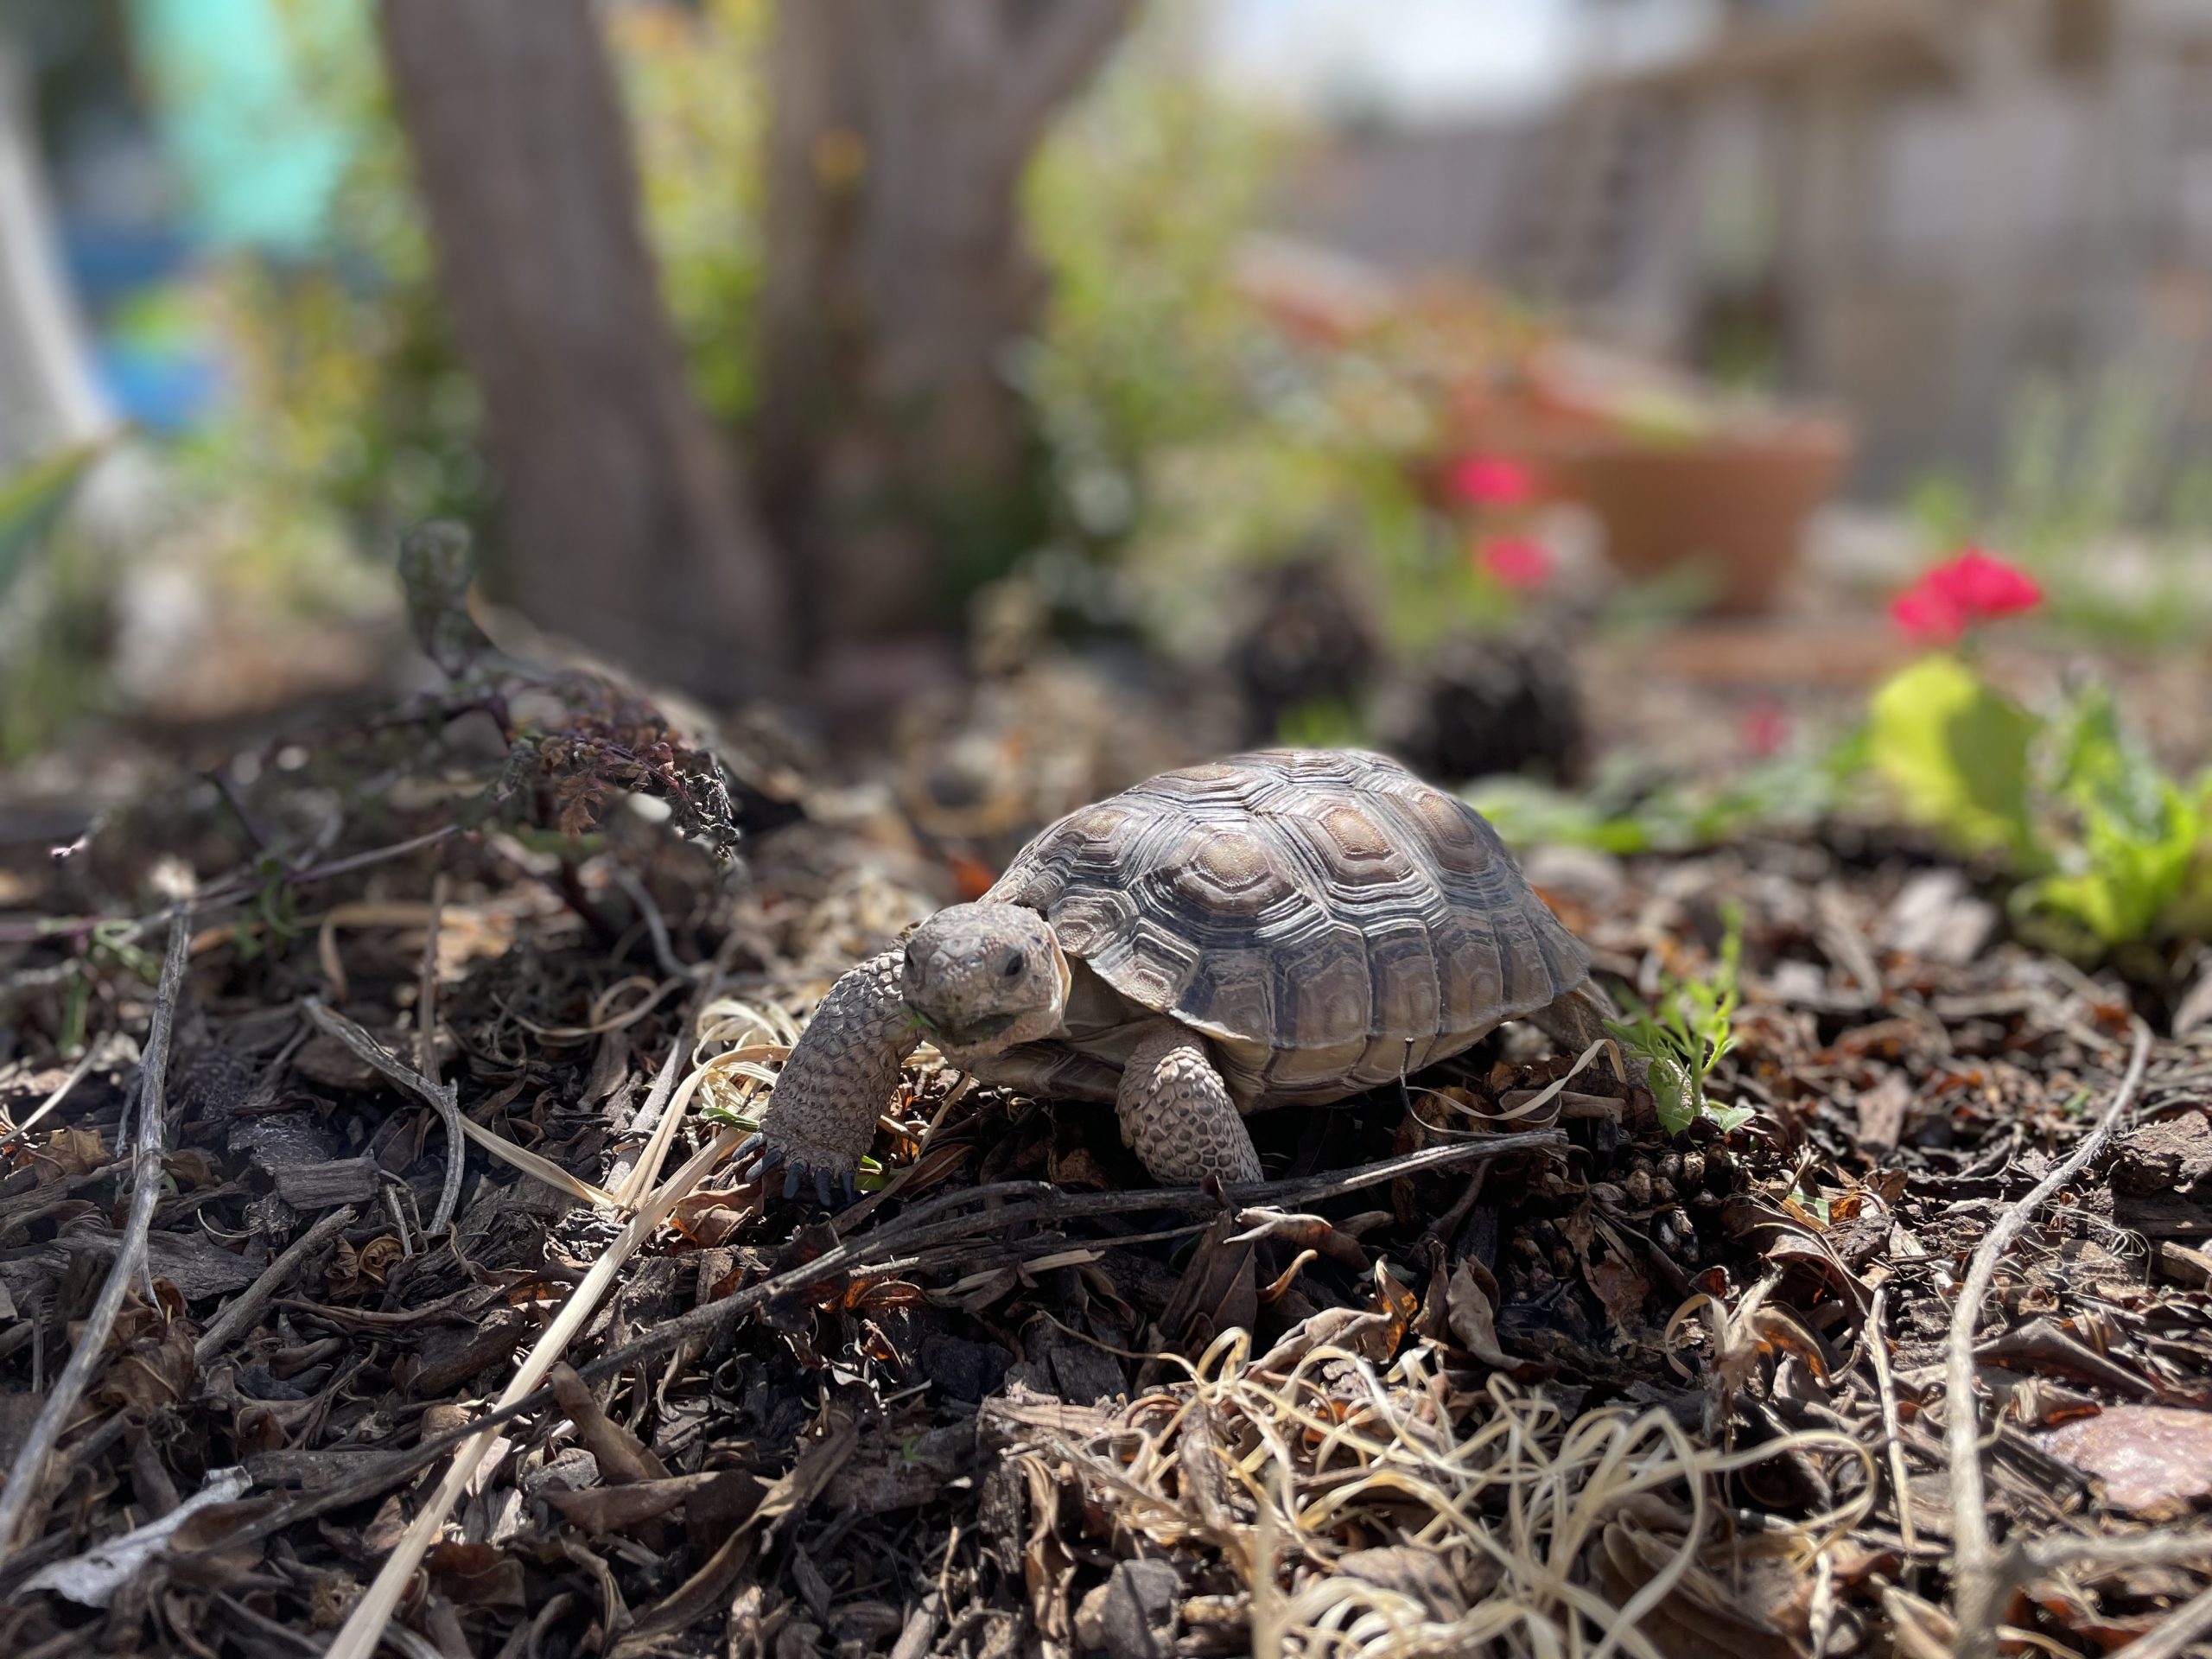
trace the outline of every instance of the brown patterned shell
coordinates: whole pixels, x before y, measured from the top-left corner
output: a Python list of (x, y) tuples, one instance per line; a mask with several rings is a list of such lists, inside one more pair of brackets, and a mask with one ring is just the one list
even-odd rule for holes
[(988, 897), (1041, 911), (1063, 944), (1125, 999), (1211, 1036), (1233, 1091), (1247, 1104), (1339, 1099), (1461, 1051), (1502, 1021), (1538, 1011), (1587, 976), (1587, 953), (1533, 892), (1491, 825), (1475, 810), (1382, 757), (1363, 753), (1268, 750), (1163, 774), (1058, 821), (1022, 850)]

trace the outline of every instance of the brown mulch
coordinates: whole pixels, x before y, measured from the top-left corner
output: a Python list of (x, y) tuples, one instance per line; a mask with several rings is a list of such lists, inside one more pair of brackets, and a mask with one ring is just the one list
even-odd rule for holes
[[(1649, 1098), (1512, 1029), (1447, 1066), (1334, 1109), (1255, 1120), (1274, 1203), (1156, 1195), (1104, 1112), (972, 1088), (922, 1053), (874, 1148), (894, 1190), (839, 1217), (769, 1207), (726, 1170), (679, 1204), (564, 1356), (577, 1374), (510, 1418), (400, 1605), (396, 1650), (461, 1656), (1579, 1651), (1791, 1655), (1949, 1651), (1953, 1529), (1943, 1363), (1955, 1296), (1978, 1240), (2087, 1132), (2121, 1083), (2137, 1025), (2130, 988), (2013, 946), (1963, 877), (1779, 842), (1689, 859), (1534, 858), (1530, 873), (1618, 985), (1709, 970), (1731, 906), (1744, 914), (1746, 1001), (1714, 1095), (1757, 1109), (1743, 1129), (1664, 1134)], [(125, 1147), (164, 927), (33, 918), (158, 916), (157, 865), (246, 874), (251, 899), (199, 917), (168, 1077), (163, 1175), (147, 1257), (0, 1572), (7, 1651), (280, 1656), (321, 1650), (436, 1482), (446, 1459), (608, 1243), (618, 1219), (469, 1146), (451, 1228), (432, 1230), (448, 1168), (441, 1113), (368, 1066), (304, 1011), (315, 997), (445, 1084), (480, 1128), (604, 1188), (636, 1166), (671, 1077), (696, 1058), (766, 1053), (701, 1086), (667, 1168), (712, 1133), (698, 1108), (747, 1109), (750, 1084), (836, 972), (975, 880), (967, 861), (1058, 801), (1116, 785), (1133, 746), (1098, 740), (1045, 784), (995, 789), (974, 743), (948, 760), (982, 776), (957, 861), (925, 822), (911, 757), (890, 790), (817, 792), (810, 820), (758, 836), (726, 867), (610, 796), (589, 838), (488, 823), (393, 857), (352, 861), (452, 827), (455, 789), (357, 764), (358, 799), (320, 768), (274, 766), (230, 793), (182, 778), (60, 861), (15, 847), (0, 933), (0, 1107), (17, 1123), (91, 1058), (55, 1111), (7, 1147), (0, 1206), (0, 1462), (13, 1462), (115, 1255), (133, 1183)], [(2212, 1019), (2177, 1036), (2161, 1026), (2115, 1148), (2037, 1217), (2002, 1266), (1974, 1350), (1990, 1510), (2001, 1541), (2186, 1536), (2212, 1505)], [(2120, 1554), (2027, 1574), (2001, 1606), (2022, 1651), (2103, 1654), (2158, 1629), (2212, 1580), (2212, 1564)], [(162, 1548), (90, 1593), (33, 1586), (208, 1492)], [(435, 1034), (418, 1034), (428, 950)], [(1035, 754), (997, 726), (985, 753)]]

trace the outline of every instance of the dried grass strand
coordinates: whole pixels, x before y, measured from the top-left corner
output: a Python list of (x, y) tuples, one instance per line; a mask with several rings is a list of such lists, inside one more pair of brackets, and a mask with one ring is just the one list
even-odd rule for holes
[[(1846, 1434), (1815, 1430), (1730, 1453), (1700, 1449), (1663, 1409), (1633, 1417), (1610, 1407), (1565, 1423), (1554, 1403), (1492, 1378), (1491, 1418), (1463, 1439), (1414, 1414), (1431, 1399), (1428, 1349), (1410, 1350), (1384, 1376), (1353, 1350), (1319, 1344), (1278, 1377), (1251, 1363), (1247, 1335), (1226, 1332), (1195, 1364), (1164, 1354), (1190, 1381), (1132, 1403), (1121, 1419), (1084, 1443), (1061, 1438), (1052, 1451), (1110, 1499), (1119, 1523), (1161, 1546), (1209, 1541), (1247, 1575), (1256, 1652), (1264, 1641), (1286, 1655), (1351, 1654), (1370, 1659), (1459, 1654), (1494, 1643), (1516, 1654), (1662, 1659), (1638, 1623), (1699, 1571), (1712, 1511), (1707, 1491), (1716, 1478), (1789, 1451), (1824, 1451), (1858, 1458), (1872, 1481), (1872, 1455)], [(1661, 1567), (1618, 1608), (1585, 1581), (1580, 1562), (1604, 1529), (1633, 1502), (1680, 1483), (1691, 1493), (1681, 1539)], [(1481, 1563), (1496, 1571), (1491, 1588), (1459, 1618), (1446, 1621), (1408, 1593), (1326, 1570), (1353, 1535), (1391, 1537), (1435, 1554), (1464, 1583)], [(1226, 1532), (1167, 1497), (1162, 1478), (1179, 1465), (1174, 1443), (1196, 1412), (1249, 1432), (1251, 1449), (1223, 1458), (1226, 1471), (1257, 1516), (1249, 1529)], [(1856, 1523), (1872, 1505), (1872, 1488), (1847, 1505), (1807, 1522), (1787, 1542), (1809, 1560)], [(1273, 1582), (1274, 1562), (1294, 1554), (1323, 1570), (1286, 1600)], [(1427, 1516), (1417, 1523), (1397, 1521), (1408, 1503)], [(1356, 1398), (1340, 1394), (1346, 1376), (1357, 1378)], [(1337, 1374), (1338, 1394), (1320, 1380), (1323, 1370)]]

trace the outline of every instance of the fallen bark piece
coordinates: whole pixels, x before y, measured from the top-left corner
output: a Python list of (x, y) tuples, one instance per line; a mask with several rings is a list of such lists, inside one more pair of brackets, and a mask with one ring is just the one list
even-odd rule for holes
[(2103, 1483), (2107, 1501), (2139, 1515), (2181, 1514), (2193, 1502), (2212, 1497), (2212, 1413), (2159, 1406), (2118, 1406), (2036, 1436), (2044, 1450)]
[(49, 1590), (84, 1606), (106, 1607), (118, 1590), (165, 1548), (173, 1535), (200, 1510), (239, 1498), (248, 1489), (251, 1480), (244, 1468), (233, 1467), (213, 1471), (202, 1489), (165, 1516), (74, 1557), (46, 1567), (24, 1584), (24, 1591)]

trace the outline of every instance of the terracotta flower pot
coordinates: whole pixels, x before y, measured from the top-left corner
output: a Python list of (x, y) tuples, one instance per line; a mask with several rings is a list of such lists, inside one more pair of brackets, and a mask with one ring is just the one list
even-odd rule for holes
[(1833, 490), (1850, 454), (1850, 433), (1839, 420), (1800, 415), (1673, 442), (1622, 433), (1554, 436), (1539, 462), (1554, 494), (1586, 504), (1605, 528), (1607, 556), (1616, 567), (1631, 576), (1652, 577), (1687, 566), (1704, 566), (1714, 582), (1712, 609), (1726, 614), (1768, 611), (1798, 558), (1806, 520)]

